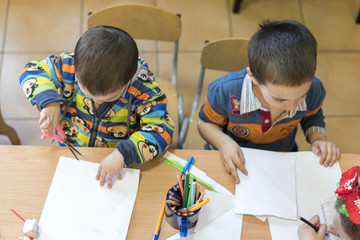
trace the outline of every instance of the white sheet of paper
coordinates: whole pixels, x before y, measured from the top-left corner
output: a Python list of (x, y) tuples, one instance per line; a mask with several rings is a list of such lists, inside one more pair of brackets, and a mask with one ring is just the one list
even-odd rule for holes
[[(323, 203), (329, 199), (333, 198), (337, 183), (341, 177), (341, 172), (338, 162), (332, 167), (325, 167), (319, 164), (319, 157), (311, 152), (299, 152), (293, 153), (296, 158), (296, 184), (298, 208), (299, 216), (309, 219), (315, 214), (319, 215), (321, 222), (324, 222), (322, 214), (321, 205)], [(289, 221), (274, 217), (269, 217), (269, 225), (272, 238), (278, 240), (297, 239), (297, 232), (298, 226), (302, 224), (301, 220), (293, 221)]]
[(209, 198), (210, 201), (201, 208), (199, 215), (198, 221), (195, 228), (195, 232), (199, 232), (202, 228), (206, 227), (212, 222), (227, 212), (231, 209), (234, 208), (234, 195), (232, 196), (228, 196), (207, 190), (205, 190), (205, 192), (204, 199)]
[(211, 240), (217, 240), (221, 239), (232, 240), (236, 240), (240, 239), (242, 226), (242, 221), (243, 215), (237, 214), (235, 212), (235, 208), (232, 208), (224, 214), (208, 225), (195, 233), (195, 239), (202, 240), (202, 239)]
[(202, 207), (199, 217), (198, 222), (195, 229), (195, 239), (204, 239), (213, 240), (222, 239), (236, 239), (236, 240), (240, 239), (242, 226), (242, 215), (238, 214), (235, 214), (234, 203), (234, 196), (226, 196), (222, 194), (216, 193), (211, 191), (205, 190), (205, 194), (204, 198), (209, 198), (210, 202)]
[(140, 171), (135, 169), (121, 169), (122, 180), (114, 181), (113, 188), (108, 190), (106, 186), (100, 187), (98, 182), (95, 178), (99, 164), (63, 157), (60, 157), (39, 223), (39, 240), (61, 240), (65, 239), (69, 240), (88, 239), (126, 239), (128, 229), (133, 208), (135, 201), (138, 188)]
[(240, 183), (236, 185), (236, 190), (235, 211), (240, 214), (263, 215), (271, 215), (289, 219), (296, 219), (297, 213), (295, 183), (295, 157), (290, 153), (284, 153), (252, 149), (246, 148), (242, 148), (245, 159), (245, 166), (248, 172), (248, 176), (246, 176), (239, 171)]

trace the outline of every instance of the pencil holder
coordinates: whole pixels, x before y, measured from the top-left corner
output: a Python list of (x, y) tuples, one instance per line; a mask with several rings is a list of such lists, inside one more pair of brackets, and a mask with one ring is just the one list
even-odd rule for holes
[(200, 210), (201, 208), (196, 210), (192, 212), (188, 212), (182, 213), (181, 211), (180, 213), (181, 207), (179, 207), (180, 209), (176, 208), (173, 204), (168, 203), (168, 199), (169, 200), (175, 196), (176, 197), (180, 197), (181, 200), (181, 192), (174, 189), (178, 189), (179, 185), (174, 185), (168, 192), (166, 198), (167, 202), (165, 208), (165, 216), (166, 220), (169, 224), (171, 226), (176, 229), (180, 230), (180, 236), (183, 237), (187, 236), (188, 230), (189, 229), (193, 228), (196, 224), (198, 219)]

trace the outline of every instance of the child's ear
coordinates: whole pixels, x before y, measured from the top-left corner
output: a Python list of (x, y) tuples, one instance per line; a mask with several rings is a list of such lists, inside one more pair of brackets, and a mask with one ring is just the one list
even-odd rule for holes
[(253, 76), (252, 72), (251, 72), (249, 67), (246, 68), (248, 74), (250, 77), (252, 81), (255, 85), (259, 85), (259, 84), (255, 78)]

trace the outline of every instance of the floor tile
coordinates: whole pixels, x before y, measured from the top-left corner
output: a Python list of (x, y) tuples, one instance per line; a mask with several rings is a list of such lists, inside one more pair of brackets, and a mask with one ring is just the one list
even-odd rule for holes
[(40, 0), (35, 3), (27, 0), (11, 0), (10, 9), (6, 36), (5, 51), (17, 52), (32, 51), (30, 52), (41, 51), (72, 51), (80, 35), (80, 0), (66, 0), (62, 1), (50, 0)]
[[(360, 137), (359, 133), (360, 131), (360, 127), (359, 123), (360, 121), (360, 117), (327, 117), (325, 119), (327, 131), (328, 139), (336, 144), (342, 153), (353, 153), (360, 154), (360, 150), (358, 144), (360, 141)], [(296, 142), (298, 143), (300, 151), (310, 151), (310, 145), (305, 141), (305, 137), (303, 135), (302, 130), (299, 130), (296, 138)]]
[(360, 49), (360, 24), (354, 24), (359, 10), (359, 0), (353, 0), (342, 1), (334, 0), (319, 0), (315, 1), (311, 0), (302, 0), (302, 5), (305, 23), (318, 41), (319, 49)]
[(6, 14), (8, 1), (6, 0), (0, 0), (0, 49), (1, 53), (3, 51), (2, 46), (3, 48), (3, 41), (5, 32)]
[[(222, 38), (229, 37), (229, 25), (227, 13), (227, 0), (199, 0), (195, 1), (191, 0), (184, 0), (180, 1), (174, 0), (158, 0), (156, 5), (161, 8), (165, 9), (175, 14), (180, 13), (182, 22), (182, 31), (180, 39), (179, 48), (181, 50), (187, 50), (196, 51), (200, 50), (205, 40), (212, 40)], [(159, 47), (160, 50), (170, 50), (172, 45), (160, 42)]]
[(359, 82), (360, 70), (359, 66), (360, 60), (360, 52), (354, 52), (350, 53), (318, 53), (318, 63), (316, 76), (320, 78), (325, 86), (327, 93), (324, 103), (323, 110), (326, 115), (351, 114), (360, 114), (360, 98), (359, 94), (360, 90), (360, 80)]
[[(5, 118), (6, 123), (10, 126), (14, 128), (18, 135), (19, 136), (21, 145), (47, 146), (58, 146), (57, 142), (52, 143), (52, 139), (50, 139), (40, 140), (41, 132), (39, 128), (39, 124), (37, 119), (31, 120), (6, 120)], [(5, 144), (9, 143), (7, 139), (1, 136), (0, 141), (4, 141)], [(3, 143), (1, 142), (0, 142), (1, 145)]]
[[(240, 13), (231, 13), (232, 28), (233, 36), (238, 37), (244, 37), (249, 38), (259, 29), (258, 25), (265, 19), (278, 20), (295, 20), (301, 23), (301, 18), (299, 4), (298, 0), (264, 0), (252, 1), (248, 0), (243, 2), (240, 9)], [(231, 10), (235, 0), (231, 0)]]
[[(110, 0), (106, 1), (90, 0), (84, 0), (83, 16), (82, 23), (82, 32), (85, 32), (87, 28), (87, 21), (89, 12), (95, 12), (101, 9), (106, 8), (117, 5), (122, 4), (132, 3), (139, 4), (154, 5), (154, 0)], [(156, 41), (144, 40), (140, 40), (136, 39), (137, 44), (140, 51), (155, 51), (156, 49)]]
[(4, 54), (2, 71), (1, 78), (0, 99), (2, 112), (4, 118), (39, 118), (39, 112), (33, 108), (26, 98), (20, 86), (19, 81), (19, 76), (25, 64), (31, 60), (40, 60), (45, 58), (51, 55), (50, 53), (45, 53), (41, 54)]

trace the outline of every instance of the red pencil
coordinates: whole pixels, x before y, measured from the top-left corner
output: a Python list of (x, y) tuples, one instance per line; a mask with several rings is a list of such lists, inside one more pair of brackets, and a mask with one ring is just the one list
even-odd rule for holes
[(184, 190), (183, 186), (183, 182), (180, 176), (179, 175), (178, 173), (177, 175), (178, 181), (180, 188), (181, 193), (181, 197), (183, 198), (183, 194)]
[(24, 223), (26, 221), (18, 214), (12, 209), (10, 209), (13, 213), (19, 217)]

